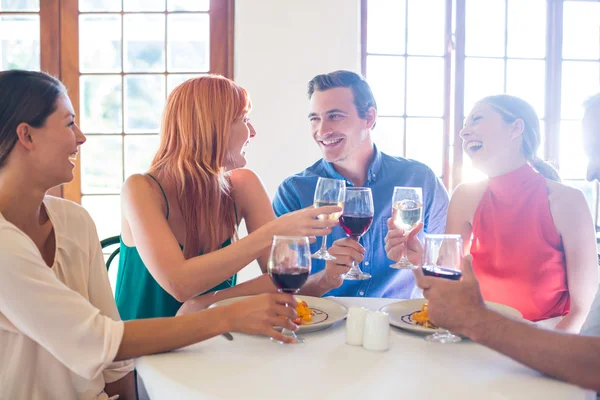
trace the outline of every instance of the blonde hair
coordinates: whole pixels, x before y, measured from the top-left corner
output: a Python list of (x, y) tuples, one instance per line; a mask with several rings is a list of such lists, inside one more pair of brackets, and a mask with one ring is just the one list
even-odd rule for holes
[(539, 120), (534, 108), (526, 101), (517, 97), (504, 94), (500, 95), (488, 96), (478, 102), (488, 104), (499, 113), (505, 122), (511, 123), (518, 119), (522, 120), (524, 124), (524, 129), (522, 135), (522, 151), (529, 164), (545, 177), (560, 183), (561, 179), (556, 169), (550, 164), (537, 156), (537, 152), (540, 145), (541, 139)]
[[(177, 191), (177, 199), (183, 214), (186, 232), (184, 244), (184, 255), (186, 259), (218, 249), (224, 236), (235, 239), (236, 219), (230, 185), (226, 175), (225, 164), (230, 134), (230, 127), (233, 122), (243, 117), (250, 111), (251, 103), (247, 91), (227, 78), (215, 75), (207, 75), (186, 81), (174, 89), (169, 96), (162, 117), (160, 145), (151, 164), (149, 172), (161, 177), (165, 181), (173, 182)], [(200, 247), (200, 225), (207, 237)]]

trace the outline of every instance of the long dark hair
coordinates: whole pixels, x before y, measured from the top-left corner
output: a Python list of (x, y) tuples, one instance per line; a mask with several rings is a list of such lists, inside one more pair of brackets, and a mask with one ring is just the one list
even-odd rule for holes
[(502, 117), (505, 122), (511, 123), (518, 119), (522, 120), (524, 124), (524, 130), (522, 134), (522, 151), (529, 164), (545, 177), (551, 180), (560, 182), (561, 179), (557, 171), (553, 166), (537, 156), (537, 151), (540, 145), (541, 137), (539, 119), (533, 107), (523, 99), (505, 94), (488, 96), (478, 102), (491, 105)]
[(41, 72), (18, 70), (0, 71), (0, 168), (2, 168), (18, 139), (16, 131), (18, 124), (26, 123), (36, 128), (42, 127), (45, 123), (48, 116), (56, 110), (56, 101), (62, 94), (66, 94), (66, 88), (59, 80), (45, 73)]

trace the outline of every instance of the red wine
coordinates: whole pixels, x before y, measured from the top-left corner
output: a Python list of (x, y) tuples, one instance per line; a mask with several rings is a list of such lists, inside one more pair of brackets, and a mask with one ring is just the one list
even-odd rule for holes
[(368, 230), (372, 223), (373, 215), (369, 215), (343, 214), (340, 218), (339, 223), (342, 228), (347, 235), (353, 238), (359, 238)]
[(462, 276), (462, 272), (458, 270), (450, 269), (436, 266), (426, 265), (422, 267), (424, 275), (429, 276), (448, 279), (451, 280), (459, 280)]
[(308, 278), (308, 269), (304, 268), (281, 268), (275, 267), (269, 271), (271, 279), (277, 288), (286, 293), (294, 293), (304, 285)]

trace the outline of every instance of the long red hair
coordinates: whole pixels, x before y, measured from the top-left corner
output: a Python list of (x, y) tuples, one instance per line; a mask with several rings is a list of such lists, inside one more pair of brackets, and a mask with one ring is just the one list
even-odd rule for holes
[[(168, 97), (162, 118), (160, 143), (159, 148), (151, 164), (149, 172), (157, 175), (165, 182), (173, 182), (177, 192), (177, 199), (184, 218), (186, 232), (184, 244), (184, 255), (186, 259), (218, 249), (224, 236), (235, 239), (236, 221), (230, 185), (226, 175), (225, 164), (230, 133), (230, 127), (233, 122), (245, 116), (252, 107), (247, 91), (232, 81), (222, 76), (208, 75), (188, 80), (175, 88)], [(200, 234), (201, 230), (206, 239), (200, 245)]]

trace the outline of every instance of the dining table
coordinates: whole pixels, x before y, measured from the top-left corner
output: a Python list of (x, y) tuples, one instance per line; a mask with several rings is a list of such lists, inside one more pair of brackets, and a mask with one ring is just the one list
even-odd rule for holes
[[(141, 357), (136, 362), (141, 398), (157, 399), (202, 400), (233, 399), (281, 400), (304, 399), (312, 400), (329, 399), (419, 399), (566, 400), (596, 400), (595, 393), (544, 375), (502, 354), (466, 339), (459, 343), (440, 344), (426, 341), (423, 336), (391, 326), (388, 351), (370, 351), (360, 346), (345, 344), (345, 321), (341, 320), (324, 330), (302, 334), (307, 343), (282, 345), (263, 337), (234, 333), (232, 342), (220, 336), (171, 352)], [(399, 299), (340, 297), (328, 297), (347, 307), (364, 307), (375, 311)]]

